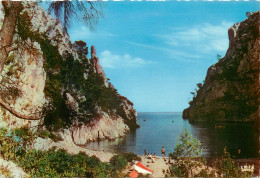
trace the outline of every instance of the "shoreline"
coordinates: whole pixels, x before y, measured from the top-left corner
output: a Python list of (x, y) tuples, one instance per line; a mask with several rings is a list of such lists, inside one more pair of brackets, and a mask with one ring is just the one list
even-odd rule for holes
[[(67, 131), (66, 133), (62, 134), (62, 136), (64, 140), (63, 141), (55, 142), (53, 140), (49, 139), (37, 138), (33, 146), (36, 149), (47, 150), (53, 147), (53, 146), (57, 148), (57, 149), (61, 148), (62, 149), (67, 150), (68, 153), (72, 154), (76, 154), (81, 151), (85, 152), (87, 155), (91, 156), (95, 156), (103, 162), (109, 162), (112, 157), (117, 154), (121, 152), (115, 152), (115, 153), (103, 150), (102, 151), (89, 149), (84, 146), (75, 144)], [(151, 177), (164, 177), (164, 175), (162, 171), (164, 170), (166, 171), (169, 167), (168, 163), (168, 158), (170, 157), (165, 157), (167, 160), (166, 162), (164, 161), (162, 156), (157, 154), (156, 158), (157, 158), (153, 164), (151, 159), (147, 159), (144, 155), (137, 154), (141, 159), (141, 163), (145, 166), (154, 171), (154, 172)], [(241, 166), (246, 164), (250, 165), (254, 164), (255, 167), (254, 176), (259, 175), (260, 163), (260, 158), (246, 158), (242, 159), (232, 159), (236, 162)], [(210, 166), (213, 161), (217, 159), (221, 158), (221, 156), (219, 157), (204, 157), (207, 161), (207, 166)], [(125, 169), (126, 173), (130, 170), (127, 168)], [(170, 162), (174, 162), (173, 158)]]
[[(164, 173), (163, 175), (163, 170), (165, 170), (165, 171), (169, 168), (169, 164), (168, 163), (169, 157), (165, 157), (166, 161), (166, 163), (164, 160), (162, 156), (156, 156), (156, 159), (153, 164), (151, 159), (147, 159), (146, 157), (142, 155), (138, 155), (140, 158), (141, 156), (141, 163), (148, 168), (154, 171), (151, 177), (165, 177)], [(252, 176), (255, 177), (260, 175), (260, 158), (247, 158), (245, 159), (233, 159), (235, 162), (239, 164), (239, 166), (249, 165), (253, 165), (254, 163), (254, 172)], [(215, 160), (221, 158), (219, 157), (211, 157), (209, 161), (209, 158), (204, 157), (207, 161), (207, 166), (212, 168), (212, 165)], [(129, 168), (124, 171), (125, 173), (129, 173)], [(174, 159), (170, 158), (171, 163), (175, 162), (174, 161)], [(138, 161), (135, 162), (135, 163), (136, 164)]]
[[(163, 175), (163, 170), (165, 170), (165, 171), (169, 168), (168, 161), (168, 157), (165, 157), (166, 161), (166, 163), (164, 160), (162, 156), (156, 156), (156, 159), (153, 164), (152, 161), (153, 160), (146, 158), (146, 157), (142, 155), (138, 155), (140, 158), (141, 156), (141, 161), (140, 161), (143, 165), (154, 172), (149, 176), (151, 177), (156, 177), (154, 178), (161, 177), (165, 177), (164, 173)], [(125, 174), (128, 174), (132, 171), (130, 171), (133, 166), (129, 167), (131, 168), (126, 168), (124, 171)], [(135, 161), (135, 164), (139, 162), (139, 161)]]
[[(67, 151), (68, 153), (72, 154), (76, 154), (81, 151), (85, 152), (87, 155), (91, 156), (95, 156), (103, 162), (109, 162), (112, 157), (118, 153), (114, 153), (106, 151), (97, 151), (85, 148), (86, 147), (79, 146), (73, 143), (70, 139), (66, 139), (63, 141), (58, 142), (54, 142), (49, 139), (46, 139), (38, 138), (36, 143), (34, 144), (34, 148), (36, 149), (47, 150), (52, 147), (54, 146), (58, 149), (63, 149)], [(165, 177), (164, 171), (165, 173), (169, 168), (169, 157), (165, 156), (164, 158), (160, 155), (156, 156), (156, 160), (154, 162), (143, 155), (137, 155), (142, 158), (141, 159), (141, 163), (149, 169), (153, 170), (153, 175), (152, 173), (151, 177)], [(245, 158), (243, 159), (233, 159), (235, 162), (239, 164), (239, 166), (246, 165), (250, 165), (254, 164), (254, 168), (255, 167), (253, 176), (257, 176), (259, 175), (260, 163), (260, 158)], [(212, 167), (212, 163), (217, 159), (222, 158), (220, 157), (204, 157), (207, 161), (207, 166)], [(123, 172), (128, 175), (129, 175), (132, 166), (128, 165)], [(175, 160), (171, 158), (170, 162), (174, 164)], [(139, 162), (140, 161), (134, 161), (135, 164)], [(166, 160), (164, 160), (165, 157)]]

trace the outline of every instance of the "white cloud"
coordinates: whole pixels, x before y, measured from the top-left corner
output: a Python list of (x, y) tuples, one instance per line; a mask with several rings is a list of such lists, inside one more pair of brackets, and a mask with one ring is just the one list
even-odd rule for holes
[(148, 49), (156, 50), (161, 52), (164, 55), (171, 58), (171, 59), (186, 62), (194, 63), (198, 61), (197, 59), (203, 58), (203, 56), (215, 53), (216, 54), (221, 54), (225, 53), (228, 48), (229, 43), (228, 34), (228, 29), (234, 24), (231, 22), (227, 22), (223, 21), (222, 23), (217, 25), (213, 25), (209, 23), (206, 23), (189, 27), (188, 26), (184, 27), (170, 28), (168, 33), (164, 34), (157, 34), (153, 36), (159, 37), (160, 42), (165, 44), (164, 45), (158, 46), (147, 44), (138, 43), (132, 42), (127, 41), (127, 43), (133, 45)]
[(72, 41), (78, 40), (84, 38), (93, 38), (93, 33), (85, 26), (80, 26), (80, 27), (70, 31), (70, 37)]
[(128, 54), (122, 55), (124, 56), (113, 54), (108, 50), (104, 50), (106, 51), (101, 52), (100, 57), (100, 62), (102, 66), (102, 67), (107, 68), (114, 68), (131, 67), (138, 67), (146, 64), (153, 63), (150, 61), (145, 61), (144, 59), (137, 57), (132, 57), (132, 56)]
[(177, 46), (181, 47), (181, 46), (195, 49), (201, 52), (210, 52), (214, 51), (219, 52), (224, 52), (227, 50), (228, 46), (228, 29), (232, 26), (233, 22), (222, 22), (222, 23), (218, 25), (214, 25), (207, 23), (200, 25), (193, 26), (192, 28), (180, 28), (172, 29), (171, 33), (162, 35), (156, 35), (165, 40), (165, 43), (171, 46)]
[(81, 40), (90, 39), (96, 39), (98, 38), (113, 37), (117, 35), (107, 32), (97, 31), (93, 32), (86, 26), (84, 25), (82, 25), (78, 27), (73, 29), (69, 32), (71, 41)]
[(189, 62), (193, 63), (195, 61), (191, 59), (196, 59), (201, 57), (200, 55), (192, 54), (187, 53), (186, 51), (176, 50), (171, 47), (169, 48), (157, 46), (146, 44), (131, 42), (127, 41), (126, 43), (137, 46), (148, 49), (153, 50), (157, 50), (168, 55), (169, 56), (173, 59), (174, 59), (185, 62)]

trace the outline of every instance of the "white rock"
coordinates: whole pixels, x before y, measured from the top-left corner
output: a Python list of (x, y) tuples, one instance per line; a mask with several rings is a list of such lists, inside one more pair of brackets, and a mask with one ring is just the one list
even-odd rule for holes
[[(0, 167), (6, 169), (8, 172), (9, 170), (10, 176), (10, 177), (19, 178), (25, 178), (29, 176), (24, 172), (22, 168), (18, 166), (14, 163), (11, 161), (7, 161), (0, 157)], [(1, 174), (0, 176), (1, 178)]]
[(78, 126), (74, 127), (71, 128), (72, 136), (74, 143), (78, 145), (83, 145), (91, 141), (95, 141), (99, 139), (101, 140), (106, 139), (115, 139), (115, 138), (124, 136), (130, 131), (129, 127), (125, 124), (122, 118), (120, 117), (110, 118), (112, 117), (105, 113), (103, 113), (101, 117), (98, 119), (96, 119), (87, 124), (83, 125), (79, 127)]

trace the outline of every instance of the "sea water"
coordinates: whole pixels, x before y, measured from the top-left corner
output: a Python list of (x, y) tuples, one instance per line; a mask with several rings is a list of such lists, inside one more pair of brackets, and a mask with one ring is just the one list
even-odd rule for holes
[(217, 157), (221, 156), (225, 147), (226, 147), (227, 151), (231, 153), (232, 157), (237, 158), (260, 158), (259, 149), (260, 148), (259, 141), (259, 132), (256, 132), (253, 128), (253, 124), (249, 123), (228, 123), (219, 125), (202, 123), (190, 124), (188, 120), (182, 119), (182, 113), (138, 113), (138, 119), (137, 121), (140, 126), (136, 131), (130, 133), (125, 137), (110, 141), (106, 140), (97, 142), (92, 142), (86, 145), (87, 149), (115, 152), (132, 152), (143, 156), (145, 148), (147, 153), (153, 153), (151, 154), (161, 155), (161, 149), (163, 145), (167, 154), (174, 151), (178, 135), (186, 128), (192, 135), (200, 140), (203, 151), (203, 156), (210, 157)]

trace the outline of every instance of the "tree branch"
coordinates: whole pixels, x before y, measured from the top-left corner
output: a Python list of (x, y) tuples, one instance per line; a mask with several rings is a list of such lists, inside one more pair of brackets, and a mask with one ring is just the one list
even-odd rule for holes
[(0, 106), (1, 106), (5, 109), (7, 110), (12, 114), (17, 117), (21, 119), (28, 120), (37, 120), (41, 119), (39, 117), (31, 116), (27, 116), (23, 115), (20, 113), (14, 110), (16, 109), (13, 108), (9, 106), (11, 105), (9, 105), (0, 99)]

